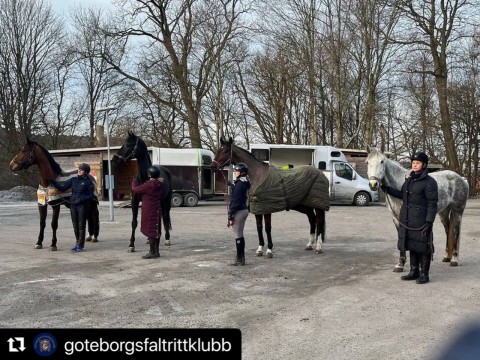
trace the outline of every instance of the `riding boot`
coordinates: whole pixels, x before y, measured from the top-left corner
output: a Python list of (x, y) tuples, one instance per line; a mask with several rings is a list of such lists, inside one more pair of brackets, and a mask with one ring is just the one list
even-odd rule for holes
[(150, 251), (146, 254), (141, 257), (144, 259), (151, 259), (159, 257), (155, 255), (155, 239), (148, 238), (149, 243), (150, 247)]
[(235, 239), (236, 245), (237, 253), (234, 265), (238, 266), (238, 265), (242, 266), (245, 265), (245, 255), (244, 251), (245, 247), (245, 242), (244, 237), (243, 237)]
[(429, 282), (429, 273), (431, 258), (431, 254), (422, 254), (421, 257), (420, 271), (420, 275), (416, 281), (417, 284), (424, 284)]
[(155, 249), (154, 253), (156, 257), (160, 257), (159, 248), (160, 242), (160, 238), (155, 238)]
[(410, 273), (401, 277), (401, 280), (415, 280), (420, 277), (419, 265), (420, 255), (414, 251), (410, 251)]

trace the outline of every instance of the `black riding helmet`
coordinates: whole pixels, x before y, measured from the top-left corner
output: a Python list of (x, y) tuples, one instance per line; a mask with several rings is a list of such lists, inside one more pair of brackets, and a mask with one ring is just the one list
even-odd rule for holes
[(79, 170), (83, 170), (86, 174), (89, 174), (90, 172), (90, 167), (89, 165), (85, 163), (81, 163), (78, 167)]
[(413, 161), (415, 160), (423, 162), (426, 167), (428, 165), (429, 160), (427, 155), (423, 152), (417, 152), (412, 156), (411, 161)]
[(160, 169), (156, 166), (150, 166), (147, 170), (148, 175), (152, 178), (156, 179), (160, 177)]
[(248, 166), (244, 163), (237, 163), (234, 167), (233, 169), (240, 172), (240, 176), (246, 176), (248, 173)]

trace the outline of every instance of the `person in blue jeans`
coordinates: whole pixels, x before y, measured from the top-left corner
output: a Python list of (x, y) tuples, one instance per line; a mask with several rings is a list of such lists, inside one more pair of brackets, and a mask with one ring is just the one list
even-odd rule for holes
[(249, 189), (251, 185), (248, 178), (248, 168), (246, 164), (242, 163), (234, 164), (233, 173), (235, 179), (232, 184), (228, 184), (231, 186), (231, 195), (230, 199), (227, 226), (232, 228), (235, 238), (237, 253), (234, 264), (232, 265), (241, 266), (245, 265), (245, 250), (244, 227), (249, 212), (247, 202)]
[(60, 184), (56, 179), (48, 179), (51, 185), (61, 191), (72, 190), (72, 194), (69, 201), (71, 218), (76, 239), (76, 244), (71, 250), (75, 252), (83, 251), (85, 240), (87, 218), (89, 210), (90, 202), (94, 197), (94, 185), (88, 175), (90, 172), (90, 165), (83, 163), (78, 166), (78, 175), (68, 180), (63, 184)]

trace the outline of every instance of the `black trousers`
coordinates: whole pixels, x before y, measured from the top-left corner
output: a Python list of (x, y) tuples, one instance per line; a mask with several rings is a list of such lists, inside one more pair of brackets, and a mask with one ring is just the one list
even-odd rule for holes
[(75, 236), (76, 240), (76, 245), (82, 248), (84, 247), (86, 230), (86, 225), (88, 212), (89, 208), (88, 204), (83, 204), (79, 205), (72, 205), (70, 209), (71, 218)]

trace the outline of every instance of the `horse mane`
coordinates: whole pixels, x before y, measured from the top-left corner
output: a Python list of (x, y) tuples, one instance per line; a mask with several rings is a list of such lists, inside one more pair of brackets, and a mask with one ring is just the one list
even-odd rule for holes
[(256, 158), (252, 153), (245, 149), (238, 146), (233, 143), (232, 142), (232, 146), (233, 146), (238, 150), (241, 152), (242, 152), (248, 156), (249, 157), (255, 160), (260, 162), (260, 160), (256, 159)]
[(36, 144), (42, 151), (49, 162), (52, 169), (56, 174), (61, 174), (64, 172), (63, 171), (58, 163), (54, 160), (53, 156), (49, 153), (47, 149), (46, 149), (41, 145), (37, 142), (35, 142)]

